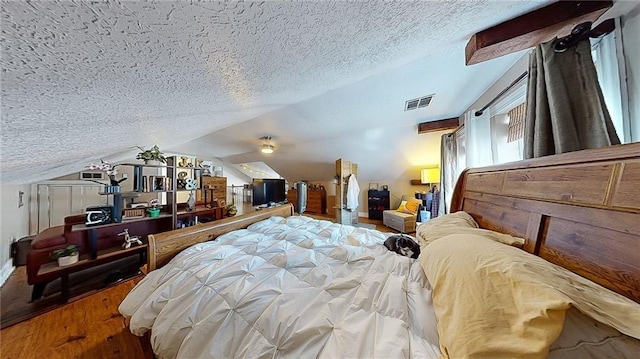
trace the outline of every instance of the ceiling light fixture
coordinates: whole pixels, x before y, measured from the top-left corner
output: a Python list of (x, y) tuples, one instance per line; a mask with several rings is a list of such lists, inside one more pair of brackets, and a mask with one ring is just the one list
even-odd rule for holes
[(261, 150), (262, 154), (263, 153), (269, 154), (274, 152), (274, 146), (270, 143), (271, 137), (269, 136), (264, 136), (260, 138), (263, 140), (263, 144)]

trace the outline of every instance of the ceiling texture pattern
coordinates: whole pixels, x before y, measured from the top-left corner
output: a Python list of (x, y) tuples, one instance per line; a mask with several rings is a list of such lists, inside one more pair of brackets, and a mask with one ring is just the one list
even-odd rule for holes
[[(416, 165), (402, 155), (403, 146), (394, 136), (415, 135), (408, 146), (410, 152), (426, 138), (417, 135), (416, 123), (457, 116), (476, 99), (496, 78), (518, 59), (515, 55), (468, 67), (464, 67), (464, 45), (473, 33), (546, 4), (540, 1), (297, 2), (269, 1), (262, 2), (94, 1), (1, 1), (1, 179), (2, 183), (31, 183), (82, 170), (84, 166), (99, 159), (122, 160), (134, 158), (137, 145), (149, 147), (157, 143), (165, 152), (186, 153), (208, 158), (217, 157), (230, 164), (263, 161), (284, 175), (317, 180), (333, 177), (324, 173), (338, 157), (372, 163), (359, 168), (370, 176), (382, 173), (378, 158), (391, 159), (397, 166)], [(436, 93), (430, 107), (403, 114), (404, 100)], [(260, 136), (273, 136), (276, 152), (268, 157), (260, 154)]]

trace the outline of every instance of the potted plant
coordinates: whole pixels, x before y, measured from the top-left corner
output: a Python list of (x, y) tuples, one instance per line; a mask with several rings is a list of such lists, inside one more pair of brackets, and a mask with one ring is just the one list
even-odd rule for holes
[(59, 249), (55, 250), (50, 254), (51, 258), (57, 260), (59, 266), (66, 266), (78, 262), (79, 256), (79, 252), (76, 244), (71, 244), (64, 248)]
[(157, 199), (154, 199), (149, 202), (149, 206), (146, 210), (149, 216), (149, 217), (154, 218), (159, 216), (161, 211), (162, 207)]
[(140, 159), (145, 161), (145, 164), (152, 165), (160, 165), (166, 163), (166, 158), (157, 145), (155, 145), (150, 149), (145, 150), (143, 147), (135, 146), (142, 151), (137, 154), (136, 159)]
[[(120, 183), (126, 180), (128, 175), (122, 174), (120, 179), (117, 178), (118, 172), (119, 171), (115, 168), (119, 165), (113, 165), (101, 159), (101, 164), (96, 164), (92, 163), (84, 168), (91, 170), (99, 170), (105, 172), (109, 179), (109, 185), (105, 184), (105, 190), (104, 193), (120, 193)], [(90, 180), (90, 181), (101, 184), (105, 183), (93, 180)]]
[(225, 210), (225, 214), (227, 217), (231, 217), (236, 215), (237, 213), (237, 209), (235, 205), (234, 204), (230, 204), (226, 206)]

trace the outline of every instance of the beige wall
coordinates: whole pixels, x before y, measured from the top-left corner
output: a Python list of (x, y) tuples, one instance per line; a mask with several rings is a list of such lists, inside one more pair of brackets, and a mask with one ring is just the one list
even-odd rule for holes
[[(0, 263), (1, 269), (0, 280), (0, 284), (4, 282), (13, 268), (10, 258), (10, 248), (11, 244), (14, 239), (19, 239), (29, 234), (29, 200), (30, 188), (28, 185), (18, 186), (12, 186), (4, 185), (0, 187), (1, 204), (0, 209)], [(24, 192), (23, 201), (23, 206), (19, 207), (19, 191)]]
[[(413, 196), (416, 192), (428, 191), (428, 186), (417, 186), (411, 185), (410, 181), (420, 179), (420, 173), (421, 169), (440, 164), (440, 139), (443, 134), (451, 132), (451, 130), (445, 131), (441, 131), (425, 134), (418, 134), (416, 125), (416, 135), (419, 139), (420, 147), (414, 149), (408, 156), (408, 162), (414, 164), (401, 173), (397, 173), (391, 181), (380, 180), (379, 178), (373, 178), (357, 177), (360, 190), (358, 211), (360, 217), (368, 217), (368, 191), (370, 183), (377, 183), (380, 190), (384, 184), (388, 186), (390, 193), (390, 208), (398, 208), (402, 195), (409, 195)], [(311, 181), (310, 183), (324, 186), (328, 196), (336, 194), (335, 186), (332, 181), (333, 176), (336, 174), (332, 172), (327, 174), (327, 180), (323, 182), (319, 181)], [(287, 179), (289, 188), (296, 182), (302, 179)], [(348, 160), (350, 156), (346, 155), (343, 158)], [(358, 164), (359, 168), (363, 165)]]
[(360, 212), (364, 212), (364, 216), (367, 216), (368, 206), (367, 192), (369, 187), (369, 183), (377, 183), (380, 190), (383, 184), (389, 186), (390, 196), (390, 208), (397, 208), (400, 203), (400, 198), (404, 195), (408, 195), (412, 196), (417, 192), (428, 191), (430, 187), (422, 185), (417, 186), (411, 185), (410, 180), (420, 180), (420, 172), (423, 168), (432, 167), (440, 164), (440, 140), (442, 135), (451, 132), (451, 130), (434, 132), (425, 134), (417, 134), (416, 128), (416, 134), (420, 139), (420, 147), (415, 149), (408, 161), (414, 165), (407, 167), (403, 173), (398, 173), (392, 181), (387, 182), (374, 178), (370, 179), (364, 178), (360, 178), (358, 182), (361, 189), (360, 198)]

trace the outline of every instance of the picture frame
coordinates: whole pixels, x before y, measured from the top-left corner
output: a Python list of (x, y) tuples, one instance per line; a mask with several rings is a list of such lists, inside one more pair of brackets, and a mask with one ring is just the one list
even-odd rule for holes
[(369, 190), (378, 190), (378, 183), (369, 183)]

